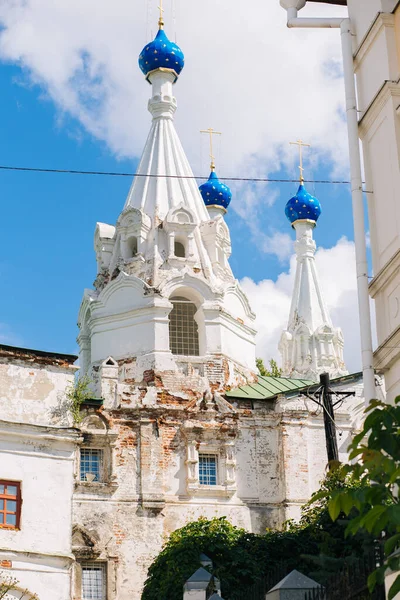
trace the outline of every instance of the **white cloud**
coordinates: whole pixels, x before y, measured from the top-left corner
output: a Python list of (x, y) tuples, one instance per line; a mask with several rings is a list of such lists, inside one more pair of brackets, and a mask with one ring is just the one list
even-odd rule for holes
[[(297, 155), (287, 142), (300, 136), (312, 143), (314, 167), (318, 158), (333, 159), (335, 169), (346, 169), (346, 139), (342, 108), (343, 92), (338, 75), (341, 66), (339, 32), (335, 30), (287, 30), (286, 15), (277, 0), (253, 0), (251, 4), (235, 0), (227, 5), (226, 0), (204, 0), (200, 3), (184, 0), (171, 0), (166, 7), (166, 31), (172, 39), (177, 31), (177, 40), (186, 54), (186, 66), (176, 87), (178, 103), (177, 124), (183, 142), (196, 173), (208, 173), (207, 152), (201, 152), (200, 129), (211, 125), (224, 133), (217, 159), (220, 175), (263, 176), (285, 164), (296, 175)], [(64, 2), (49, 0), (2, 0), (0, 7), (0, 59), (21, 64), (29, 81), (40, 85), (48, 98), (54, 102), (62, 115), (68, 113), (76, 117), (91, 134), (106, 142), (117, 155), (135, 157), (141, 154), (150, 120), (146, 107), (150, 89), (136, 65), (139, 52), (156, 31), (156, 0), (71, 0)], [(248, 195), (245, 206), (253, 206), (251, 217), (273, 202), (273, 194), (265, 194), (265, 188), (256, 186), (252, 194)], [(341, 7), (313, 5), (304, 9), (303, 14), (344, 14)], [(242, 217), (249, 221), (248, 211), (242, 211)], [(239, 203), (231, 203), (234, 209), (239, 211)]]
[[(359, 332), (354, 243), (342, 237), (335, 246), (329, 249), (320, 248), (316, 254), (316, 261), (323, 294), (334, 324), (341, 327), (344, 335), (345, 343), (345, 361), (349, 372), (361, 371), (360, 341)], [(280, 361), (278, 346), (280, 335), (287, 324), (293, 287), (296, 264), (295, 256), (292, 256), (289, 271), (281, 273), (276, 281), (264, 280), (257, 283), (248, 278), (243, 279), (241, 283), (257, 316), (257, 327), (258, 331), (257, 346), (257, 354), (267, 361), (272, 357)]]

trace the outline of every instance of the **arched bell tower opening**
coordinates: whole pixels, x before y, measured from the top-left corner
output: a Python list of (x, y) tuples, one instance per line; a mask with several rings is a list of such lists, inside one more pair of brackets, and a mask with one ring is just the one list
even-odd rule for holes
[(195, 318), (198, 309), (195, 303), (184, 296), (173, 296), (170, 300), (173, 306), (169, 316), (169, 329), (170, 347), (172, 354), (182, 356), (200, 356), (199, 333), (199, 328)]
[(129, 256), (128, 258), (133, 258), (137, 255), (138, 251), (138, 242), (137, 237), (133, 236), (128, 239), (127, 244)]
[(185, 246), (183, 242), (178, 240), (175, 240), (174, 247), (174, 251), (175, 257), (181, 258), (185, 258), (186, 256), (186, 250)]

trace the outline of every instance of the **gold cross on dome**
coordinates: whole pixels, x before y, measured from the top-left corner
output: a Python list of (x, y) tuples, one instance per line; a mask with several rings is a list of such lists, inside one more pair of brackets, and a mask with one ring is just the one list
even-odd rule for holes
[(215, 165), (214, 160), (215, 158), (213, 154), (213, 135), (222, 135), (222, 133), (214, 130), (213, 128), (209, 128), (205, 130), (201, 130), (200, 133), (202, 133), (209, 134), (210, 140), (210, 149), (211, 167), (211, 171), (215, 171)]
[(299, 148), (299, 156), (300, 162), (299, 166), (300, 174), (300, 183), (304, 183), (303, 173), (304, 169), (303, 168), (303, 152), (302, 154), (303, 147), (311, 147), (311, 145), (304, 142), (300, 139), (295, 142), (290, 142), (291, 145), (297, 145)]
[(160, 31), (162, 28), (163, 30), (164, 24), (163, 14), (165, 10), (163, 7), (163, 0), (160, 0), (160, 5), (158, 6), (159, 12), (160, 10), (160, 15), (158, 23)]

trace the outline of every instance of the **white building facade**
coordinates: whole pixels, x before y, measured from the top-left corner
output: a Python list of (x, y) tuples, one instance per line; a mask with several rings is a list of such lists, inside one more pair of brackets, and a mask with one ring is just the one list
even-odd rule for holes
[(400, 4), (395, 0), (367, 0), (361, 3), (356, 0), (348, 0), (349, 15), (354, 28), (354, 67), (356, 76), (360, 114), (359, 131), (363, 149), (371, 240), (371, 246), (374, 276), (370, 284), (370, 294), (375, 299), (378, 347), (374, 354), (374, 367), (384, 373), (388, 399), (393, 400), (400, 392), (400, 206), (398, 200), (398, 192), (400, 181), (400, 125), (399, 121), (400, 77)]
[(76, 450), (81, 436), (77, 430), (65, 427), (50, 425), (60, 408), (59, 401), (68, 383), (72, 381), (75, 368), (71, 367), (76, 357), (24, 350), (0, 346), (0, 405), (2, 417), (0, 424), (0, 581), (16, 581), (6, 597), (45, 600), (66, 600), (71, 595), (71, 572), (74, 559), (71, 547), (72, 507), (73, 480)]

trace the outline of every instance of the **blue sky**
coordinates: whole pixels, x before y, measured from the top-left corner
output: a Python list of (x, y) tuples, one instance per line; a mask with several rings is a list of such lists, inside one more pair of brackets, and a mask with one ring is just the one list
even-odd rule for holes
[[(14, 4), (0, 18), (9, 26), (2, 31), (15, 34), (8, 39), (0, 36), (0, 84), (2, 92), (2, 121), (0, 141), (0, 164), (52, 168), (105, 171), (134, 171), (150, 125), (150, 117), (146, 109), (149, 89), (135, 65), (143, 41), (134, 39), (135, 55), (129, 58), (129, 74), (134, 82), (125, 89), (126, 75), (103, 57), (101, 72), (109, 71), (108, 79), (95, 73), (97, 45), (74, 40), (72, 29), (70, 41), (49, 57), (45, 44), (41, 45), (40, 14), (35, 16), (35, 2), (30, 0), (31, 12), (23, 17), (38, 30), (30, 45), (14, 23)], [(3, 292), (0, 297), (0, 340), (5, 343), (68, 353), (76, 353), (76, 321), (83, 289), (91, 286), (96, 274), (93, 234), (97, 220), (114, 224), (123, 206), (131, 181), (127, 178), (0, 171), (0, 188), (3, 249), (0, 264)], [(258, 88), (248, 89), (240, 105), (242, 112), (238, 120), (234, 99), (231, 113), (227, 104), (207, 103), (208, 94), (192, 93), (193, 71), (201, 69), (191, 36), (183, 39), (193, 66), (176, 87), (179, 107), (177, 127), (196, 174), (208, 175), (207, 159), (199, 134), (201, 112), (201, 127), (225, 125), (224, 144), (218, 147), (217, 170), (220, 175), (289, 178), (297, 177), (297, 154), (288, 142), (302, 135), (315, 146), (306, 155), (306, 177), (318, 179), (347, 179), (343, 117), (339, 113), (341, 95), (335, 59), (338, 47), (319, 38), (326, 55), (321, 58), (320, 75), (315, 75), (315, 65), (310, 65), (310, 79), (317, 77), (309, 91), (309, 106), (296, 96), (291, 100), (286, 89), (267, 83), (268, 94), (267, 105), (253, 105), (252, 99)], [(294, 237), (284, 214), (285, 203), (296, 190), (296, 184), (240, 184), (232, 182), (233, 199), (227, 218), (232, 240), (231, 266), (238, 279), (247, 278), (256, 284), (257, 294), (263, 295), (262, 281), (271, 280), (273, 291), (283, 286), (290, 300), (290, 283), (288, 277), (290, 252), (271, 249), (270, 240), (277, 234)], [(348, 185), (308, 184), (308, 190), (320, 199), (323, 210), (315, 235), (317, 245), (334, 252), (343, 237), (352, 240), (351, 200)], [(339, 292), (331, 308), (340, 319), (354, 321), (354, 286), (341, 276), (349, 265), (339, 264), (329, 273), (321, 257), (322, 277), (327, 284), (337, 277)], [(83, 92), (75, 70), (61, 70), (75, 44), (79, 51), (73, 55), (82, 61), (84, 71), (94, 71)], [(288, 124), (287, 112), (275, 115), (268, 108), (268, 102), (279, 112), (280, 94), (304, 116)], [(281, 328), (281, 321), (265, 331), (260, 349), (268, 358), (276, 346), (277, 329)], [(226, 65), (223, 48), (215, 59), (220, 67)], [(343, 300), (350, 288), (352, 296), (347, 310)], [(332, 100), (330, 112), (323, 105), (327, 94)], [(257, 108), (258, 128), (250, 121)], [(248, 126), (240, 130), (244, 114), (249, 120)], [(59, 26), (63, 33), (69, 23), (64, 19)], [(313, 101), (323, 113), (314, 114)], [(307, 38), (310, 42), (311, 58), (315, 38)], [(358, 340), (352, 340), (350, 345), (353, 353)], [(262, 299), (250, 297), (258, 307)], [(331, 123), (324, 117), (331, 114)]]

